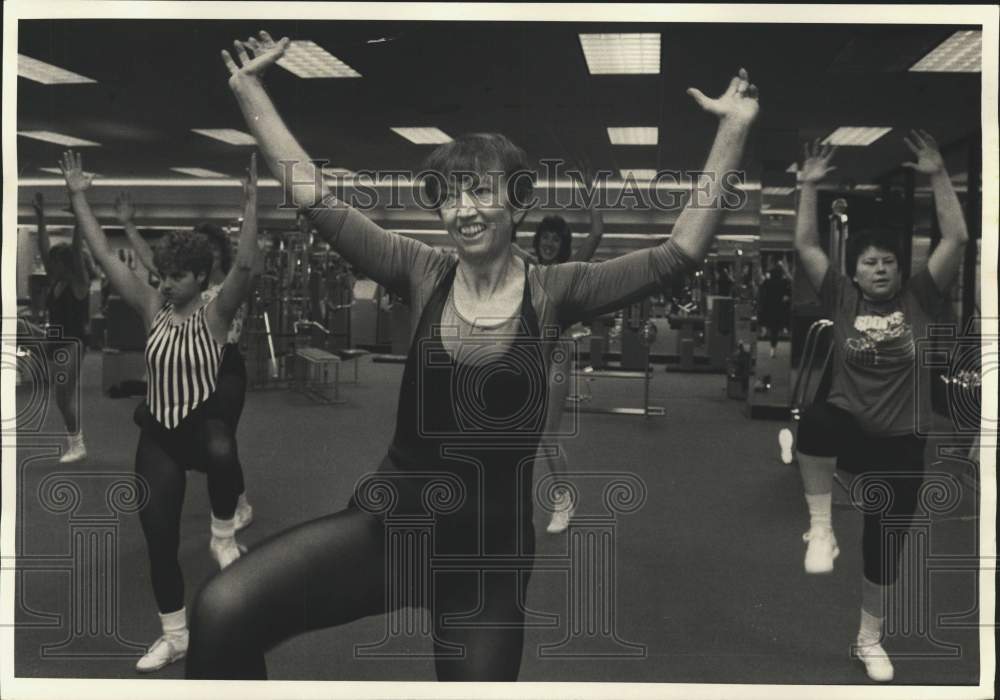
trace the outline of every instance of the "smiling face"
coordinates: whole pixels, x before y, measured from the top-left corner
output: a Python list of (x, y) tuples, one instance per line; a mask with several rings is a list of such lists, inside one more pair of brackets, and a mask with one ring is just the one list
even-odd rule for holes
[(510, 249), (512, 235), (516, 222), (524, 214), (508, 205), (501, 178), (484, 176), (472, 182), (450, 188), (439, 209), (439, 214), (458, 252), (459, 258), (471, 262), (489, 261), (498, 258)]
[(546, 264), (556, 262), (559, 257), (561, 246), (561, 238), (558, 232), (548, 230), (544, 230), (539, 234), (538, 246), (539, 262)]
[(862, 251), (857, 260), (855, 272), (853, 278), (866, 298), (877, 301), (890, 299), (898, 292), (900, 285), (900, 274), (897, 257), (894, 252), (874, 246), (869, 246)]

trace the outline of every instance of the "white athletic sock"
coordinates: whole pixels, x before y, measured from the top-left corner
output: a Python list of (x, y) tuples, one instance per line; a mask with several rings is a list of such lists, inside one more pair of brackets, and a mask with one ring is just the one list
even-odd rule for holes
[(859, 646), (868, 646), (874, 644), (879, 643), (882, 635), (882, 626), (883, 618), (874, 616), (862, 608), (861, 613), (859, 630), (857, 639)]
[(187, 634), (186, 617), (186, 608), (183, 607), (176, 611), (164, 614), (159, 613), (162, 629), (165, 636), (182, 637)]
[(224, 539), (229, 538), (234, 538), (235, 534), (235, 517), (225, 520), (217, 518), (213, 513), (211, 520), (211, 533), (214, 538)]
[(807, 502), (810, 515), (810, 529), (825, 529), (832, 530), (832, 492), (823, 494), (805, 494), (805, 498)]

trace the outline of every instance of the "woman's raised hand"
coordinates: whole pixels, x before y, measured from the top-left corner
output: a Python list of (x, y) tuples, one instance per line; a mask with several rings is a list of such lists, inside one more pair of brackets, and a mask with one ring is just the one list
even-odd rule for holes
[(230, 86), (234, 88), (241, 82), (245, 80), (259, 80), (267, 68), (282, 58), (291, 41), (286, 36), (276, 43), (267, 32), (262, 30), (257, 38), (251, 37), (245, 41), (235, 40), (234, 45), (236, 61), (227, 50), (222, 50), (222, 58), (230, 73)]
[(68, 149), (64, 153), (59, 165), (65, 179), (67, 187), (71, 193), (76, 193), (85, 191), (91, 186), (94, 175), (82, 172), (82, 157), (78, 154)]
[(688, 88), (687, 93), (693, 97), (701, 108), (725, 121), (748, 126), (755, 120), (759, 111), (758, 90), (756, 86), (750, 82), (749, 75), (745, 69), (741, 68), (737, 76), (733, 77), (726, 91), (718, 98), (709, 98), (696, 88)]
[(917, 158), (917, 162), (904, 162), (902, 165), (921, 173), (931, 175), (944, 170), (944, 162), (935, 139), (928, 132), (921, 130), (911, 130), (909, 138), (904, 137), (904, 143)]
[(797, 173), (797, 181), (807, 183), (815, 183), (821, 181), (829, 173), (837, 168), (829, 163), (837, 150), (835, 146), (821, 144), (821, 139), (816, 139), (811, 144), (807, 142), (804, 147), (804, 160)]
[(116, 215), (120, 222), (124, 224), (132, 221), (134, 217), (135, 211), (134, 205), (128, 192), (120, 192), (116, 199), (114, 204)]

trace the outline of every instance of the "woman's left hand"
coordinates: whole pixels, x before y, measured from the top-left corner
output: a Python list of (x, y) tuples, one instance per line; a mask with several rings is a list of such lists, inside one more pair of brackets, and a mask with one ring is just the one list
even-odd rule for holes
[(696, 88), (688, 88), (687, 93), (693, 97), (702, 109), (719, 117), (721, 121), (748, 126), (755, 120), (759, 111), (758, 90), (756, 86), (750, 82), (749, 75), (745, 69), (741, 68), (737, 76), (733, 77), (725, 93), (717, 98), (713, 99), (706, 96)]
[(905, 162), (901, 164), (918, 172), (930, 175), (944, 171), (944, 162), (936, 142), (928, 132), (921, 130), (911, 130), (910, 135), (912, 139), (904, 137), (904, 143), (917, 158), (917, 162)]

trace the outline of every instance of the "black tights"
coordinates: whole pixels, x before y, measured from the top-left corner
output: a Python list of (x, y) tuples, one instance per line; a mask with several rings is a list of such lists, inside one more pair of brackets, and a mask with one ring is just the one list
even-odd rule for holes
[(165, 613), (178, 610), (184, 606), (184, 583), (178, 557), (181, 512), (184, 498), (187, 468), (202, 467), (206, 469), (209, 497), (213, 514), (220, 519), (231, 519), (234, 514), (241, 481), (232, 432), (224, 419), (212, 415), (217, 407), (212, 398), (187, 417), (176, 429), (168, 430), (157, 423), (142, 405), (137, 413), (137, 419), (142, 428), (136, 454), (135, 471), (149, 488), (148, 500), (139, 515), (148, 550), (154, 595), (160, 612)]
[[(188, 678), (215, 679), (266, 679), (265, 652), (281, 642), (303, 632), (334, 626), (393, 609), (386, 596), (385, 528), (379, 519), (354, 507), (308, 522), (267, 540), (211, 580), (197, 598), (193, 611), (186, 672)], [(497, 571), (483, 575), (465, 571), (431, 574), (433, 593), (427, 605), (432, 614), (437, 678), (443, 681), (515, 681), (519, 670), (523, 643), (524, 598), (529, 572)], [(444, 616), (474, 612), (476, 620), (462, 625)], [(533, 554), (533, 533), (528, 544)]]
[(818, 403), (809, 407), (800, 418), (797, 450), (803, 455), (838, 458), (837, 466), (866, 480), (853, 486), (864, 510), (862, 540), (864, 575), (867, 580), (880, 585), (890, 585), (896, 581), (902, 545), (919, 504), (919, 493), (923, 482), (925, 441), (915, 435), (875, 436), (864, 433), (852, 415), (840, 408), (828, 403)]

